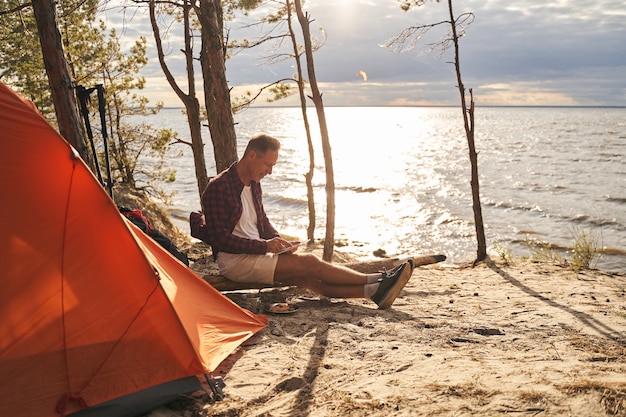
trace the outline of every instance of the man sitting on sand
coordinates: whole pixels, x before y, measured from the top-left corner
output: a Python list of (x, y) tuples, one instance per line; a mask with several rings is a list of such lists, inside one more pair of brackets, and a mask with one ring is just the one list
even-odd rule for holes
[[(206, 223), (201, 234), (191, 233), (211, 246), (221, 274), (232, 281), (262, 283), (271, 285), (277, 282), (285, 285), (303, 287), (326, 297), (345, 298), (369, 298), (381, 309), (389, 308), (408, 281), (413, 271), (413, 262), (407, 261), (389, 271), (372, 274), (365, 274), (340, 266), (329, 263), (312, 254), (298, 254), (290, 247), (300, 242), (290, 242), (282, 238), (271, 224), (265, 212), (262, 201), (261, 179), (271, 174), (278, 157), (280, 144), (278, 140), (268, 135), (261, 134), (251, 138), (241, 159), (219, 174), (210, 181), (202, 195), (202, 207)], [(196, 226), (192, 215), (192, 231)]]

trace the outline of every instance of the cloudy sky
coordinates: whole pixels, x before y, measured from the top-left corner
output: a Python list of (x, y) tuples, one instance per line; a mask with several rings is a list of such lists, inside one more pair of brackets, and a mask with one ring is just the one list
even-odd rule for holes
[[(477, 105), (521, 105), (626, 106), (626, 6), (622, 0), (454, 0), (455, 15), (472, 12), (475, 16), (461, 41), (461, 71), (466, 88), (473, 88)], [(311, 28), (314, 35), (322, 40), (321, 27), (326, 35), (324, 46), (314, 55), (317, 77), (326, 105), (456, 105), (459, 101), (451, 50), (442, 55), (428, 46), (445, 36), (448, 26), (442, 25), (432, 30), (412, 49), (398, 54), (382, 45), (406, 28), (440, 22), (448, 18), (447, 2), (431, 2), (404, 13), (396, 0), (308, 0), (304, 5), (313, 20)], [(257, 87), (294, 74), (294, 62), (266, 63), (267, 58), (277, 53), (276, 46), (266, 45), (253, 50), (239, 53), (227, 62), (227, 76), (235, 94), (245, 91), (256, 91)], [(153, 102), (162, 101), (168, 106), (182, 106), (165, 81), (155, 57), (142, 72), (149, 82), (144, 94)], [(150, 54), (154, 56), (154, 42), (148, 29), (146, 16), (139, 12), (132, 17), (127, 13), (124, 20), (125, 36), (129, 39), (141, 32), (148, 37)], [(262, 12), (227, 22), (231, 38), (253, 38), (262, 34), (262, 29), (248, 27)], [(179, 82), (184, 83), (184, 63), (178, 53), (180, 37), (173, 33), (168, 40), (169, 51), (168, 62), (180, 75)], [(120, 11), (109, 10), (109, 27), (120, 25)], [(296, 100), (287, 100), (280, 105), (296, 104)]]

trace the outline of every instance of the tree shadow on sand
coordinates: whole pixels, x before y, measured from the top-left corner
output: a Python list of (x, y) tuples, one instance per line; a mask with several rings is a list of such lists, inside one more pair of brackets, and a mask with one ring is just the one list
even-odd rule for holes
[[(378, 310), (375, 305), (353, 303), (340, 299), (329, 299), (322, 297), (311, 297), (304, 290), (292, 289), (276, 289), (258, 293), (262, 299), (262, 304), (266, 307), (269, 303), (288, 301), (297, 305), (298, 311), (294, 314), (270, 316), (270, 324), (262, 331), (271, 333), (274, 340), (286, 344), (293, 344), (295, 340), (303, 334), (293, 334), (285, 335), (282, 330), (294, 322), (310, 324), (304, 331), (308, 335), (315, 335), (308, 356), (309, 360), (301, 375), (292, 376), (277, 383), (271, 391), (249, 401), (246, 405), (265, 403), (269, 401), (277, 394), (283, 392), (297, 392), (291, 410), (284, 414), (292, 416), (301, 416), (308, 415), (314, 399), (313, 393), (320, 368), (324, 366), (326, 355), (326, 350), (329, 343), (329, 332), (335, 323), (357, 323), (363, 319), (374, 316), (382, 317), (387, 322), (391, 323), (412, 320), (413, 316), (391, 308), (387, 310)], [(233, 355), (220, 366), (220, 374), (227, 373), (240, 356)], [(324, 311), (323, 316), (313, 323), (308, 322), (313, 316), (311, 311)], [(241, 296), (230, 294), (229, 298), (239, 301)], [(237, 410), (230, 409), (231, 415), (236, 415)], [(251, 340), (261, 336), (257, 334)]]
[(594, 330), (603, 336), (623, 346), (626, 346), (626, 335), (614, 329), (590, 315), (586, 313), (578, 311), (570, 307), (559, 303), (541, 294), (535, 290), (525, 285), (513, 277), (490, 260), (487, 264), (487, 266), (507, 281), (527, 294), (543, 302), (552, 307), (560, 309), (571, 315), (586, 326)]

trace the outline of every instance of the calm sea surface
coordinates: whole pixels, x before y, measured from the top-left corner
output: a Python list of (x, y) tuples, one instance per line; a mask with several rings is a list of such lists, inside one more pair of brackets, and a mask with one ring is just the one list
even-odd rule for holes
[[(476, 108), (476, 144), (479, 155), (480, 190), (487, 240), (491, 256), (499, 256), (493, 250), (494, 245), (511, 251), (514, 256), (530, 256), (527, 240), (543, 241), (556, 246), (564, 257), (569, 260), (576, 236), (586, 232), (607, 250), (595, 267), (607, 270), (626, 272), (626, 108)], [(368, 259), (379, 247), (393, 257), (443, 252), (454, 265), (474, 259), (476, 248), (470, 185), (470, 165), (460, 108), (374, 107), (326, 107), (335, 174), (336, 196), (336, 239), (346, 245), (343, 249)], [(308, 171), (309, 158), (300, 110), (296, 108), (252, 108), (236, 115), (240, 156), (251, 134), (266, 132), (280, 139), (283, 146), (275, 172), (263, 181), (266, 211), (278, 230), (295, 237), (305, 238), (308, 219), (304, 174)], [(188, 231), (188, 213), (200, 207), (196, 186), (191, 149), (184, 149), (184, 156), (170, 158), (178, 179), (169, 190), (177, 192), (170, 212), (182, 230)], [(325, 175), (320, 137), (313, 108), (309, 110), (315, 148), (316, 171), (314, 177), (317, 218), (316, 238), (323, 238), (325, 231)], [(180, 109), (166, 109), (148, 121), (155, 126), (172, 127), (182, 139), (189, 140), (188, 128)], [(212, 145), (205, 129), (206, 157), (210, 176), (215, 174)]]

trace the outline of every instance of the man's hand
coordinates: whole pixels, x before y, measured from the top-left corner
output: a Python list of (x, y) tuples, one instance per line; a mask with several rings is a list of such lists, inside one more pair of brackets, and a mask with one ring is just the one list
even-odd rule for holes
[(289, 248), (297, 242), (290, 242), (283, 239), (279, 237), (276, 237), (266, 241), (267, 243), (267, 252), (278, 253), (285, 249)]

